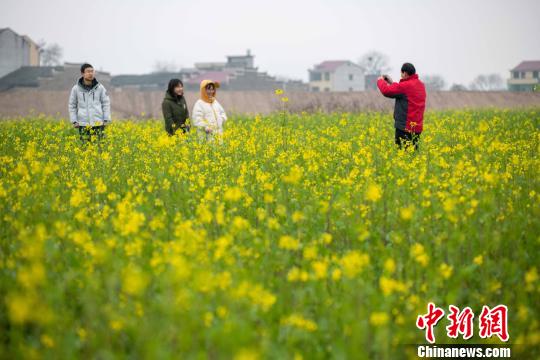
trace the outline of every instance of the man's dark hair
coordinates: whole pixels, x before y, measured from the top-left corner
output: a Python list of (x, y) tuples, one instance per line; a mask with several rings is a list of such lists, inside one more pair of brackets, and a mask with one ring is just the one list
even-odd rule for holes
[(410, 76), (415, 74), (416, 72), (416, 70), (413, 64), (409, 63), (404, 63), (401, 68), (401, 72), (405, 72), (406, 73)]
[(174, 97), (177, 96), (174, 91), (175, 88), (180, 85), (183, 87), (183, 83), (180, 79), (174, 78), (169, 81), (167, 91), (170, 95)]
[(81, 67), (81, 73), (84, 73), (87, 68), (93, 68), (93, 66), (87, 63), (84, 63)]

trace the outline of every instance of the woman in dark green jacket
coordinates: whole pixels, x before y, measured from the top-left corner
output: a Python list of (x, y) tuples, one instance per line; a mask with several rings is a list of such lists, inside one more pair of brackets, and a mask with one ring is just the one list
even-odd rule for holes
[(185, 133), (189, 131), (189, 122), (188, 124), (189, 113), (186, 101), (183, 95), (183, 82), (179, 79), (171, 79), (169, 82), (165, 97), (162, 103), (162, 110), (165, 122), (165, 129), (169, 135), (173, 136), (178, 129), (182, 129), (182, 132)]

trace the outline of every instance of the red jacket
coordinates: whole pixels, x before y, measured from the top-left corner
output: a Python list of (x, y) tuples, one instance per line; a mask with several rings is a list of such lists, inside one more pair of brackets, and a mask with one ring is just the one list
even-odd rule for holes
[(425, 108), (426, 94), (425, 86), (419, 79), (417, 73), (405, 79), (401, 79), (399, 83), (388, 84), (385, 80), (379, 78), (377, 85), (382, 94), (387, 97), (396, 99), (394, 112), (395, 128), (409, 132), (420, 133), (423, 131), (423, 116)]

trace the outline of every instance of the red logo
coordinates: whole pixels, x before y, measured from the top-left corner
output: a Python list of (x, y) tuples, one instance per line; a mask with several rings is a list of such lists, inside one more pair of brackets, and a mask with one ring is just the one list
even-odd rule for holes
[(426, 329), (426, 340), (431, 343), (435, 343), (434, 328), (441, 318), (442, 319), (444, 316), (444, 310), (435, 306), (431, 301), (428, 305), (428, 313), (422, 316), (418, 316), (416, 323), (416, 326), (420, 329)]
[(479, 319), (479, 323), (480, 331), (479, 336), (482, 338), (489, 338), (494, 335), (497, 335), (501, 341), (508, 341), (509, 337), (507, 323), (507, 307), (504, 305), (499, 305), (491, 309), (484, 305), (482, 312)]
[[(502, 341), (508, 341), (509, 337), (507, 321), (508, 310), (505, 305), (498, 305), (492, 308), (484, 305), (479, 320), (479, 336), (482, 338), (489, 338), (495, 335)], [(468, 340), (473, 336), (474, 330), (474, 324), (473, 320), (475, 315), (470, 307), (466, 307), (462, 310), (450, 304), (448, 317), (449, 325), (446, 326), (447, 336), (455, 339), (462, 335), (463, 340)], [(427, 313), (417, 317), (416, 325), (418, 329), (425, 330), (425, 337), (428, 342), (433, 344), (435, 341), (434, 329), (437, 324), (445, 315), (445, 311), (441, 308), (437, 307), (434, 303), (430, 302), (427, 307)]]
[(451, 304), (449, 307), (451, 313), (447, 317), (450, 321), (450, 325), (446, 327), (447, 331), (447, 336), (451, 338), (457, 338), (461, 334), (463, 335), (463, 339), (467, 340), (473, 336), (473, 322), (474, 314), (471, 308), (467, 307), (460, 312), (459, 308)]

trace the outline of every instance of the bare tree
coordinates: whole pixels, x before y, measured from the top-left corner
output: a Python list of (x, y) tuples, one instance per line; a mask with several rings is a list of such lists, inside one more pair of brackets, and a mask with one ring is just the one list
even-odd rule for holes
[(389, 66), (389, 61), (388, 56), (380, 52), (376, 51), (370, 51), (362, 56), (358, 61), (358, 65), (363, 69), (366, 75), (380, 75), (388, 72), (392, 69)]
[(461, 84), (457, 84), (455, 83), (450, 87), (450, 91), (466, 91), (468, 90), (466, 86)]
[(493, 73), (495, 74), (488, 74), (478, 75), (473, 81), (470, 85), (470, 90), (483, 91), (491, 91), (504, 90), (504, 82), (502, 78), (499, 74)]
[(40, 64), (43, 66), (56, 66), (61, 64), (63, 54), (63, 50), (57, 43), (47, 44), (45, 41), (41, 40), (38, 44), (40, 55)]
[(172, 61), (156, 61), (153, 68), (153, 73), (162, 73), (179, 72), (179, 67)]
[(435, 91), (439, 91), (443, 90), (446, 86), (446, 82), (442, 76), (438, 75), (427, 75), (422, 78), (427, 90)]

